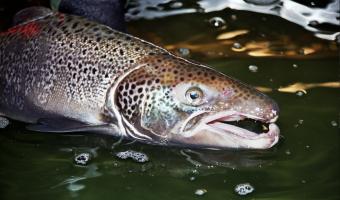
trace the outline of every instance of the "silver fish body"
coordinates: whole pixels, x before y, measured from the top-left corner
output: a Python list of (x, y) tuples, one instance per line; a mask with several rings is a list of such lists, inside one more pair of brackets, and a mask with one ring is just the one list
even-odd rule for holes
[(136, 65), (139, 59), (149, 54), (166, 53), (162, 49), (136, 38), (113, 30), (106, 26), (95, 23), (79, 17), (50, 12), (47, 16), (25, 23), (17, 25), (0, 35), (0, 82), (1, 97), (0, 102), (0, 112), (11, 118), (22, 121), (34, 123), (40, 118), (49, 117), (54, 114), (80, 120), (92, 124), (102, 123), (102, 109), (105, 103), (107, 90), (114, 83), (117, 78)]
[[(191, 62), (173, 55), (167, 51), (150, 43), (80, 17), (55, 12), (42, 8), (29, 8), (22, 13), (34, 13), (33, 17), (25, 20), (17, 20), (21, 23), (0, 34), (0, 115), (13, 119), (33, 124), (28, 129), (47, 132), (66, 132), (87, 131), (102, 132), (113, 135), (121, 135), (128, 138), (162, 145), (175, 144), (190, 146), (221, 148), (268, 148), (277, 143), (279, 130), (274, 123), (278, 116), (278, 106), (273, 100), (251, 87), (201, 64)], [(269, 131), (259, 135), (236, 126), (224, 124), (230, 121), (245, 119), (249, 118), (269, 124)]]

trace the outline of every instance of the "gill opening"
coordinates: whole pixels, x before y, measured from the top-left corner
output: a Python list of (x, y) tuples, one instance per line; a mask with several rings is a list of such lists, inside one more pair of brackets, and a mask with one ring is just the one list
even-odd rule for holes
[(136, 139), (141, 140), (150, 140), (151, 142), (152, 138), (146, 135), (141, 133), (131, 124), (123, 117), (122, 119), (123, 119), (124, 124), (125, 124), (127, 129), (126, 130), (128, 135)]
[(147, 64), (140, 64), (142, 65), (137, 65), (137, 66), (127, 71), (123, 75), (118, 77), (114, 84), (109, 88), (107, 93), (106, 96), (106, 102), (104, 106), (104, 107), (114, 115), (117, 120), (117, 122), (123, 136), (127, 136), (127, 131), (123, 123), (122, 115), (120, 114), (119, 109), (116, 103), (116, 92), (118, 87), (122, 80), (126, 77), (131, 73), (136, 70), (146, 65)]

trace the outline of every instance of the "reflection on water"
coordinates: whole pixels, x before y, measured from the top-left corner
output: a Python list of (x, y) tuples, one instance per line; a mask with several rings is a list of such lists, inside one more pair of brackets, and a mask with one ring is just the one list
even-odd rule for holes
[[(332, 82), (314, 83), (303, 83), (299, 82), (287, 86), (278, 88), (277, 91), (285, 93), (296, 93), (300, 91), (301, 91), (306, 94), (308, 89), (323, 87), (321, 88), (340, 88), (340, 82)], [(259, 91), (268, 93), (273, 91), (273, 89), (271, 88), (260, 86), (255, 87), (259, 90)]]
[(326, 82), (322, 83), (295, 83), (286, 87), (282, 87), (278, 89), (279, 92), (294, 93), (299, 92), (297, 91), (302, 91), (305, 93), (307, 93), (307, 90), (310, 89), (319, 87), (330, 88), (340, 88), (340, 82)]
[[(338, 0), (333, 0), (324, 8), (319, 8), (313, 7), (313, 3), (309, 6), (307, 6), (291, 0), (275, 0), (269, 1), (249, 0), (245, 1), (241, 0), (200, 0), (196, 2), (196, 4), (184, 6), (186, 5), (184, 1), (180, 1), (182, 6), (172, 7), (171, 6), (174, 2), (170, 0), (146, 0), (142, 1), (131, 1), (131, 6), (126, 17), (129, 20), (134, 19), (132, 20), (143, 18), (150, 19), (174, 15), (201, 12), (210, 13), (208, 12), (220, 11), (229, 8), (238, 10), (242, 10), (261, 13), (265, 14), (276, 15), (289, 21), (299, 25), (310, 31), (314, 32), (317, 37), (329, 40), (335, 40), (339, 34), (340, 14), (340, 4)], [(331, 28), (323, 29), (324, 26), (331, 26)]]
[[(161, 0), (157, 1), (132, 1), (128, 11), (127, 18), (131, 19), (133, 24), (138, 19), (159, 19), (165, 24), (160, 30), (154, 30), (154, 25), (150, 23), (150, 27), (139, 27), (145, 29), (146, 33), (140, 35), (138, 30), (133, 25), (130, 31), (134, 34), (141, 36), (148, 40), (160, 45), (173, 52), (177, 52), (181, 49), (187, 49), (201, 56), (209, 58), (238, 57), (264, 57), (301, 58), (305, 59), (329, 56), (338, 56), (337, 49), (336, 35), (339, 35), (340, 13), (334, 7), (340, 6), (338, 1), (329, 1), (329, 4), (324, 8), (303, 5), (293, 1), (288, 0), (284, 1), (262, 1), (265, 5), (254, 4), (249, 1), (200, 1), (188, 3), (180, 1), (172, 1)], [(172, 27), (174, 24), (160, 19), (165, 17), (175, 20), (179, 27), (179, 30), (172, 31), (172, 38), (176, 39), (165, 38), (157, 33), (163, 30), (171, 31), (166, 27)], [(200, 27), (201, 31), (191, 31), (187, 24), (193, 22), (185, 21), (179, 23), (176, 19), (180, 18), (180, 14), (185, 14), (198, 19), (194, 22), (196, 26)], [(294, 24), (288, 22), (282, 19), (296, 20), (294, 22), (304, 26), (307, 32)], [(170, 5), (175, 2), (182, 2), (181, 8), (171, 8)], [(181, 38), (185, 29), (191, 34)], [(274, 14), (282, 18), (269, 17)], [(326, 26), (316, 26), (322, 24), (328, 24)], [(316, 36), (323, 39), (315, 39)], [(244, 10), (253, 12), (244, 12)], [(322, 30), (324, 27), (328, 30)], [(307, 24), (308, 21), (313, 23)]]
[(253, 57), (286, 57), (288, 56), (292, 58), (307, 58), (306, 55), (313, 57), (317, 57), (325, 55), (330, 55), (337, 56), (335, 49), (337, 49), (335, 42), (332, 42), (325, 46), (322, 41), (310, 41), (310, 43), (306, 44), (307, 40), (311, 40), (307, 38), (301, 42), (296, 40), (290, 36), (278, 35), (268, 41), (268, 37), (265, 37), (253, 39), (254, 35), (250, 30), (241, 29), (237, 30), (225, 31), (216, 36), (216, 40), (209, 40), (204, 42), (205, 34), (194, 36), (185, 41), (178, 42), (173, 44), (165, 45), (166, 49), (173, 51), (180, 48), (187, 48), (208, 57), (252, 56)]
[[(244, 183), (249, 183), (256, 189), (247, 199), (339, 199), (340, 178), (339, 143), (339, 77), (338, 48), (336, 42), (319, 38), (331, 39), (337, 30), (324, 31), (318, 24), (337, 23), (338, 1), (334, 1), (325, 8), (319, 8), (315, 5), (303, 5), (292, 1), (276, 0), (248, 0), (244, 1), (216, 0), (183, 1), (163, 0), (131, 0), (129, 6), (129, 29), (131, 33), (158, 44), (189, 58), (206, 63), (225, 73), (257, 87), (261, 91), (267, 93), (278, 102), (281, 112), (278, 123), (282, 134), (279, 144), (269, 150), (261, 151), (226, 151), (170, 148), (141, 144), (110, 137), (86, 134), (80, 135), (34, 133), (26, 130), (22, 123), (11, 122), (8, 128), (0, 131), (0, 199), (97, 199), (194, 199), (245, 199), (235, 194), (235, 186)], [(123, 160), (117, 157), (117, 153), (127, 151), (144, 152), (150, 160), (145, 163), (138, 163), (131, 159)], [(88, 153), (93, 157), (87, 166), (79, 166), (74, 163), (74, 158), (81, 153)], [(195, 196), (195, 191), (208, 191), (201, 197)], [(288, 22), (293, 20), (304, 28)], [(307, 94), (304, 99), (292, 94), (301, 95)], [(294, 4), (297, 9), (287, 9)], [(317, 20), (309, 26), (305, 23)], [(288, 21), (281, 18), (272, 15), (285, 17)]]

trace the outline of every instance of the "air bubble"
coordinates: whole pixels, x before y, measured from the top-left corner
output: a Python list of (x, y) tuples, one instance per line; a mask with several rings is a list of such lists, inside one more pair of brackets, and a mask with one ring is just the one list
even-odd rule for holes
[(207, 190), (205, 189), (198, 189), (195, 191), (195, 195), (201, 196), (205, 194), (206, 192), (207, 194)]
[(90, 153), (81, 153), (77, 155), (76, 155), (74, 159), (75, 164), (84, 166), (88, 164), (91, 158), (91, 157)]
[(209, 18), (209, 22), (213, 27), (218, 28), (224, 27), (226, 26), (226, 22), (220, 17), (214, 17), (210, 19)]
[(234, 44), (233, 42), (233, 48), (237, 49), (241, 49), (242, 47), (243, 46), (239, 43), (235, 42)]
[(190, 181), (194, 181), (196, 178), (192, 176), (192, 177), (189, 178)]
[(297, 90), (296, 95), (301, 97), (302, 96), (306, 94), (306, 92), (302, 91), (298, 91)]
[(174, 2), (169, 5), (170, 8), (175, 8), (173, 9), (177, 8), (181, 8), (183, 5), (183, 3), (182, 2)]
[(251, 193), (254, 191), (254, 187), (251, 185), (249, 184), (251, 183), (244, 183), (236, 185), (234, 191), (238, 194), (243, 196)]
[(0, 128), (4, 128), (8, 126), (9, 124), (9, 120), (6, 118), (0, 116)]
[(232, 16), (231, 14), (231, 19), (234, 21), (238, 20), (237, 19), (237, 17), (234, 13)]
[(334, 127), (338, 126), (338, 123), (335, 121), (331, 121), (331, 125)]
[(75, 183), (68, 185), (67, 188), (69, 191), (76, 192), (81, 190), (85, 188), (85, 185), (81, 184), (76, 184)]
[(199, 174), (198, 170), (195, 169), (190, 172), (193, 174), (198, 175)]
[(252, 72), (255, 73), (258, 71), (258, 67), (255, 65), (249, 65), (248, 69)]
[(319, 25), (319, 22), (314, 20), (312, 21), (310, 21), (309, 24), (311, 26), (315, 26)]
[(179, 48), (178, 51), (180, 55), (186, 57), (184, 56), (189, 56), (190, 54), (190, 50), (187, 48)]
[(298, 68), (298, 65), (297, 64), (293, 64), (293, 68)]
[(116, 153), (116, 156), (121, 159), (125, 159), (123, 160), (130, 158), (137, 162), (142, 163), (149, 161), (149, 159), (147, 155), (143, 153), (134, 151), (132, 150), (129, 150), (125, 151)]

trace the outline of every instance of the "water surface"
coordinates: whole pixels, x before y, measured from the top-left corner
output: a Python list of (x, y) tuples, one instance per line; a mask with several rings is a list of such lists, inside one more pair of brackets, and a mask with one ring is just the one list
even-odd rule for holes
[[(281, 110), (280, 118), (278, 122), (282, 135), (279, 143), (270, 150), (256, 151), (221, 151), (158, 147), (125, 141), (118, 145), (114, 145), (118, 139), (96, 135), (71, 135), (45, 134), (26, 131), (23, 124), (15, 122), (4, 130), (0, 130), (0, 199), (126, 199), (184, 199), (258, 199), (340, 199), (339, 120), (339, 49), (336, 42), (330, 36), (325, 39), (316, 34), (337, 35), (336, 26), (331, 25), (329, 30), (314, 30), (276, 14), (268, 13), (264, 5), (262, 13), (258, 5), (251, 4), (259, 11), (241, 9), (233, 4), (228, 4), (230, 8), (211, 4), (209, 8), (199, 3), (208, 1), (142, 1), (143, 5), (131, 1), (129, 8), (128, 25), (130, 33), (155, 43), (185, 57), (207, 64), (222, 72), (255, 86), (277, 101)], [(131, 160), (121, 160), (115, 156), (118, 151), (133, 150), (146, 153), (151, 161), (144, 163), (137, 163)], [(233, 189), (239, 183), (249, 183), (255, 188), (254, 192), (244, 197), (237, 195)], [(88, 152), (94, 157), (87, 166), (76, 166), (73, 161), (74, 156), (83, 152)], [(0, 10), (2, 21), (8, 21), (12, 10), (5, 6)], [(310, 9), (325, 9), (326, 5), (319, 5), (317, 1), (312, 5), (308, 5), (299, 3)], [(209, 20), (214, 17), (221, 17), (225, 23), (215, 26)], [(201, 196), (195, 195), (196, 189), (204, 189), (208, 192)], [(251, 65), (257, 67), (257, 72), (248, 69)], [(149, 12), (158, 14), (150, 17)], [(327, 20), (332, 24), (334, 18)]]

